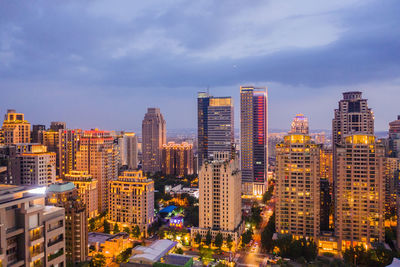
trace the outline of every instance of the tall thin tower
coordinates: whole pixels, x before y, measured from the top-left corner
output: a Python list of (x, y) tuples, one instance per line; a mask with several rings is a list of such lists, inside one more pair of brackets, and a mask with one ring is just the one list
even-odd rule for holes
[(266, 191), (267, 185), (268, 161), (268, 105), (267, 88), (257, 88), (250, 86), (242, 86), (240, 89), (241, 109), (240, 114), (241, 130), (240, 134), (241, 142), (241, 161), (243, 194), (248, 195), (261, 195)]
[(162, 145), (166, 143), (166, 123), (163, 116), (160, 112), (160, 108), (148, 108), (142, 123), (142, 139), (143, 161), (143, 171), (153, 173), (161, 171), (161, 155)]

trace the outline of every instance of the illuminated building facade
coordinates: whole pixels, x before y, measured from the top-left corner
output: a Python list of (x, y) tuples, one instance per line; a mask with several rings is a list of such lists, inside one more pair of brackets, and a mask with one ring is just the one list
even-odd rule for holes
[(86, 261), (88, 254), (88, 220), (86, 215), (85, 206), (79, 199), (78, 192), (73, 183), (67, 182), (63, 183), (58, 183), (50, 185), (47, 191), (46, 204), (64, 208), (65, 212), (65, 252), (67, 263), (68, 263), (74, 266), (79, 263)]
[(66, 174), (70, 173), (72, 171), (77, 169), (77, 155), (79, 150), (80, 144), (80, 138), (83, 134), (83, 131), (79, 129), (72, 130), (68, 129), (69, 130), (62, 130), (60, 135), (59, 156), (60, 178), (64, 178)]
[(180, 177), (193, 174), (193, 146), (185, 142), (181, 144), (177, 144), (173, 142), (169, 142), (168, 144), (164, 144), (162, 150), (162, 170), (163, 174), (168, 175), (174, 175)]
[(400, 158), (400, 114), (396, 120), (389, 123), (389, 156), (391, 157)]
[(70, 171), (70, 173), (66, 174), (63, 180), (68, 182), (72, 182), (75, 186), (78, 192), (79, 198), (82, 203), (86, 205), (87, 218), (92, 218), (98, 215), (98, 190), (97, 192), (98, 181), (85, 171)]
[(230, 97), (214, 97), (203, 92), (198, 93), (198, 147), (197, 145), (198, 152), (199, 168), (200, 168), (204, 160), (208, 159), (218, 152), (229, 152), (231, 156), (233, 156), (234, 132), (234, 118), (233, 99)]
[(227, 235), (231, 235), (232, 240), (236, 243), (239, 241), (243, 228), (241, 205), (241, 190), (240, 165), (238, 159), (232, 159), (229, 152), (215, 153), (214, 159), (205, 161), (202, 166), (199, 173), (199, 228), (191, 228), (191, 236), (193, 240), (198, 232), (204, 239), (209, 229), (214, 238), (220, 232), (226, 241)]
[(110, 132), (105, 131), (101, 131), (97, 130), (85, 131), (80, 138), (80, 145), (79, 150), (77, 153), (77, 170), (81, 171), (85, 171), (92, 175), (98, 182), (97, 189), (98, 187), (98, 213), (105, 211), (108, 207), (109, 191), (109, 182), (116, 179), (118, 176), (118, 165), (117, 161), (118, 157), (118, 151), (114, 145), (114, 139), (110, 134)]
[(296, 115), (291, 124), (291, 129), (289, 133), (299, 133), (307, 135), (309, 134), (309, 125), (308, 118), (306, 117), (302, 114), (296, 114)]
[(35, 185), (46, 186), (51, 184), (56, 181), (56, 154), (52, 152), (47, 152), (47, 147), (43, 145), (37, 144), (19, 144), (15, 146), (17, 155), (15, 164), (11, 167), (13, 168), (12, 173), (14, 174), (15, 184), (24, 185)]
[(361, 244), (370, 247), (374, 242), (384, 242), (384, 149), (380, 144), (376, 143), (374, 135), (366, 134), (355, 134), (345, 136), (344, 142), (337, 146), (337, 177), (335, 189), (335, 233), (338, 238), (338, 246), (343, 250), (351, 246), (355, 246)]
[(267, 188), (268, 158), (268, 118), (267, 114), (268, 110), (268, 106), (267, 89), (242, 86), (240, 90), (241, 107), (240, 116), (241, 161), (242, 179), (242, 193), (245, 195), (262, 196)]
[(42, 137), (43, 135), (43, 142), (42, 144), (46, 146), (48, 151), (50, 152), (54, 152), (56, 155), (56, 173), (57, 177), (59, 177), (60, 171), (60, 140), (61, 132), (50, 129), (51, 130), (44, 131)]
[(0, 266), (42, 266), (46, 267), (55, 266), (66, 266), (65, 257), (65, 214), (63, 208), (51, 206), (45, 206), (45, 195), (40, 188), (30, 188), (5, 185), (0, 185)]
[(16, 113), (16, 110), (9, 109), (5, 117), (2, 127), (2, 134), (1, 143), (8, 145), (16, 144), (21, 143), (30, 143), (31, 139), (31, 126), (29, 122), (25, 120), (23, 113)]
[(299, 133), (293, 133), (285, 136), (282, 143), (277, 145), (276, 152), (277, 154), (276, 159), (277, 163), (276, 170), (276, 228), (278, 233), (283, 234), (290, 234), (296, 237), (308, 237), (316, 240), (320, 232), (320, 165), (320, 154), (321, 146), (312, 142), (310, 135)]
[(58, 121), (54, 121), (56, 122), (51, 122), (50, 126), (50, 130), (58, 132), (60, 130), (65, 130), (66, 128), (66, 123), (64, 122)]
[(384, 186), (385, 184), (385, 208), (386, 212), (390, 214), (395, 213), (396, 209), (396, 203), (397, 193), (399, 189), (399, 185), (400, 179), (399, 180), (400, 163), (400, 159), (398, 158), (386, 158), (385, 160), (385, 164), (386, 168)]
[(140, 229), (143, 235), (147, 237), (147, 229), (154, 221), (154, 181), (144, 176), (142, 170), (138, 171), (125, 171), (122, 176), (119, 176), (117, 180), (110, 182), (109, 220), (113, 224), (117, 223), (121, 231), (125, 226), (131, 229), (137, 225)]
[(31, 139), (31, 143), (38, 143), (42, 144), (43, 142), (43, 133), (46, 129), (45, 125), (32, 125)]
[(143, 171), (146, 172), (155, 173), (161, 171), (161, 153), (162, 145), (166, 143), (166, 123), (163, 116), (160, 112), (160, 108), (149, 108), (142, 122), (142, 161)]

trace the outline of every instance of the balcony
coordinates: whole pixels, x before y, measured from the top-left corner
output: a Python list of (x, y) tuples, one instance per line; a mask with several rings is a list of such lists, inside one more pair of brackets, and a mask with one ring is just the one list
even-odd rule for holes
[(64, 236), (60, 235), (58, 237), (54, 239), (50, 239), (48, 243), (48, 247), (52, 246), (62, 241), (63, 241), (63, 237)]
[(50, 254), (48, 257), (48, 262), (52, 261), (52, 260), (57, 258), (64, 254), (64, 253), (63, 249), (58, 250), (56, 253), (53, 254)]

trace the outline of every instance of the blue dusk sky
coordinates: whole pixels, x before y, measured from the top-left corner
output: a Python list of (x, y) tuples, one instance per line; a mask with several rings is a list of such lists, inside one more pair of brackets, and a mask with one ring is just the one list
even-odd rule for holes
[(100, 128), (110, 130), (141, 130), (141, 122), (147, 107), (160, 107), (170, 129), (196, 128), (196, 96), (198, 91), (209, 89), (213, 96), (231, 95), (235, 98), (236, 126), (239, 126), (239, 85), (267, 86), (269, 95), (269, 127), (286, 129), (294, 115), (301, 112), (309, 117), (311, 129), (330, 129), (333, 112), (343, 91), (361, 90), (374, 111), (377, 130), (387, 130), (389, 121), (394, 120), (400, 112), (400, 0), (346, 0), (324, 1), (319, 0), (245, 1), (241, 0), (197, 1), (170, 0), (148, 1), (94, 1), (76, 0), (20, 1), (2, 0), (0, 4), (0, 113), (4, 114), (9, 107), (26, 114), (26, 118), (33, 124), (45, 124), (57, 120), (66, 121), (69, 128)]

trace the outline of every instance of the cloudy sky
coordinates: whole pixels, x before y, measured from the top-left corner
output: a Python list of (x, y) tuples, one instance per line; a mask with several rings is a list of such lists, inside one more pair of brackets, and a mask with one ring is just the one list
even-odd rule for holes
[(377, 130), (386, 130), (389, 121), (394, 120), (400, 111), (400, 2), (396, 0), (346, 0), (324, 1), (317, 0), (251, 1), (234, 0), (204, 1), (163, 0), (155, 1), (87, 1), (83, 0), (13, 1), (0, 1), (0, 113), (5, 113), (8, 107), (24, 113), (29, 122), (47, 124), (55, 120), (64, 120), (70, 128), (101, 128), (111, 130), (141, 130), (141, 121), (148, 106), (159, 106), (166, 119), (168, 128), (196, 128), (196, 92), (209, 88), (214, 96), (232, 95), (235, 99), (237, 114), (239, 109), (239, 85), (267, 86), (269, 91), (269, 110), (270, 128), (287, 128), (294, 114), (301, 112), (310, 118), (311, 129), (330, 129), (333, 112), (343, 91), (361, 90), (375, 113)]

